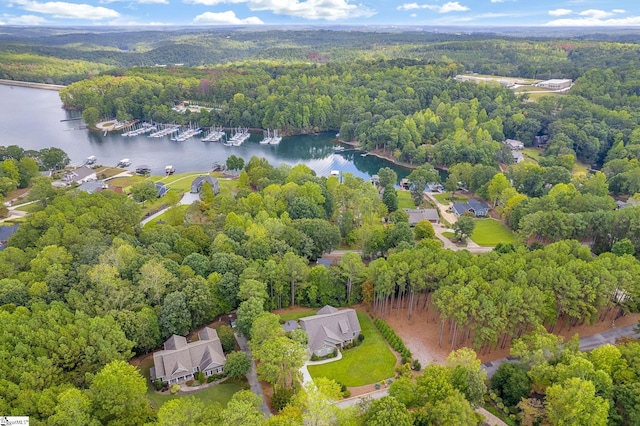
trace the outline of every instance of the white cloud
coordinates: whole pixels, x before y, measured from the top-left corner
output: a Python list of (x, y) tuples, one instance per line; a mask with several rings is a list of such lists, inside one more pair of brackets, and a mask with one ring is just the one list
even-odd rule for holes
[(43, 17), (38, 16), (34, 15), (24, 15), (20, 16), (15, 16), (6, 18), (9, 25), (22, 25), (33, 26), (42, 24), (47, 23), (47, 20)]
[(626, 13), (626, 10), (622, 9), (613, 9), (612, 11), (613, 13), (622, 14)]
[(640, 26), (640, 16), (631, 17), (608, 19), (598, 19), (593, 17), (572, 19), (560, 19), (551, 21), (545, 24), (547, 26), (619, 26)]
[(548, 14), (552, 16), (564, 16), (573, 13), (573, 11), (569, 9), (564, 9), (561, 8), (557, 9), (548, 11)]
[(440, 13), (459, 12), (468, 11), (469, 7), (461, 5), (458, 1), (454, 2), (448, 2), (442, 5), (424, 4), (420, 5), (416, 3), (406, 3), (397, 7), (397, 10), (402, 10), (427, 9), (436, 11)]
[(589, 9), (579, 13), (580, 16), (585, 16), (591, 18), (597, 19), (601, 19), (608, 18), (614, 15), (614, 13), (613, 12), (609, 12), (602, 10), (593, 9)]
[(376, 11), (360, 4), (359, 5), (353, 4), (348, 0), (237, 0), (182, 0), (186, 3), (198, 4), (209, 6), (224, 4), (235, 4), (246, 3), (247, 7), (252, 11), (268, 11), (278, 15), (283, 15), (302, 18), (312, 20), (326, 20), (331, 21), (350, 18), (369, 17), (374, 15)]
[(120, 16), (118, 12), (112, 9), (86, 4), (80, 4), (57, 1), (39, 3), (41, 2), (26, 0), (20, 0), (13, 2), (26, 11), (50, 15), (55, 18), (66, 19), (77, 19), (98, 20), (116, 18)]
[(139, 4), (169, 4), (169, 0), (100, 0), (100, 3), (107, 4), (119, 2), (127, 2)]
[(413, 13), (409, 16), (413, 18), (417, 17), (417, 14), (416, 13)]
[(244, 19), (238, 18), (233, 11), (220, 12), (222, 13), (206, 12), (195, 17), (193, 21), (196, 24), (221, 25), (258, 25), (263, 23), (258, 17), (251, 17)]
[(416, 3), (407, 3), (397, 7), (397, 10), (410, 10), (424, 8), (427, 6), (425, 5), (421, 6)]

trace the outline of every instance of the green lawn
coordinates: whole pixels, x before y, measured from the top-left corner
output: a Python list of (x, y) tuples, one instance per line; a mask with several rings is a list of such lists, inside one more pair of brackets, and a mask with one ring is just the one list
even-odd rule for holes
[(398, 199), (398, 208), (400, 209), (409, 208), (407, 209), (412, 209), (416, 208), (410, 193), (411, 192), (403, 190), (399, 190), (397, 191)]
[(312, 377), (326, 377), (340, 382), (347, 386), (360, 386), (377, 382), (393, 377), (396, 360), (395, 356), (390, 350), (382, 336), (365, 313), (357, 312), (358, 318), (365, 338), (361, 345), (356, 348), (345, 351), (341, 360), (326, 364), (307, 366)]
[[(201, 391), (187, 394), (183, 393), (177, 395), (163, 394), (156, 393), (152, 387), (149, 378), (149, 370), (154, 360), (150, 357), (139, 366), (147, 384), (147, 398), (151, 401), (152, 409), (157, 410), (166, 402), (172, 399), (188, 396), (193, 396), (200, 400), (206, 404), (211, 404), (217, 402), (225, 406), (236, 392), (244, 388), (248, 388), (248, 384), (236, 381), (232, 382), (228, 380), (225, 382), (208, 388)], [(182, 386), (187, 386), (183, 384)]]
[(522, 150), (523, 154), (525, 157), (525, 159), (531, 160), (537, 163), (539, 161), (541, 154), (541, 150), (540, 150), (536, 148), (528, 147), (530, 148), (525, 148)]
[(510, 243), (516, 241), (514, 234), (501, 222), (490, 218), (483, 219), (475, 219), (475, 228), (470, 238), (476, 243), (481, 246), (494, 246), (499, 243)]
[[(447, 205), (452, 202), (449, 198), (450, 193), (435, 193), (437, 194), (432, 194), (435, 199), (441, 204)], [(458, 202), (463, 203), (467, 202), (468, 198), (464, 196), (456, 194), (455, 199), (453, 202), (458, 203)]]
[(285, 322), (291, 320), (298, 320), (298, 319), (303, 317), (315, 315), (318, 309), (306, 309), (304, 310), (292, 312), (287, 312), (279, 315), (281, 322)]

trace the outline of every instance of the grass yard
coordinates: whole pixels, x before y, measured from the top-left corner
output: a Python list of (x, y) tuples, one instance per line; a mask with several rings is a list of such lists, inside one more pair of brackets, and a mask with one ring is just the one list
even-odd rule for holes
[(536, 163), (540, 161), (539, 160), (541, 156), (541, 150), (535, 148), (529, 147), (530, 148), (525, 148), (522, 150), (524, 157), (525, 155), (525, 160), (531, 160)]
[(398, 208), (401, 209), (405, 208), (412, 209), (416, 208), (410, 193), (411, 192), (403, 190), (399, 190), (397, 191), (398, 199)]
[[(449, 193), (435, 193), (437, 194), (432, 194), (433, 196), (440, 204), (447, 205), (452, 202), (449, 198)], [(454, 202), (459, 203), (457, 202), (463, 203), (467, 202), (468, 198), (465, 196), (460, 195), (456, 194)]]
[(290, 312), (286, 312), (279, 315), (280, 319), (283, 323), (290, 320), (297, 320), (303, 317), (315, 315), (318, 309), (303, 309)]
[(155, 392), (149, 379), (149, 371), (153, 361), (153, 357), (148, 357), (139, 366), (142, 374), (145, 378), (147, 385), (147, 398), (151, 401), (152, 409), (157, 410), (166, 402), (172, 399), (192, 396), (200, 400), (206, 404), (211, 404), (217, 402), (224, 406), (229, 402), (233, 395), (244, 387), (248, 388), (248, 384), (235, 381), (236, 382), (229, 381), (229, 383), (225, 382), (205, 389), (201, 391), (192, 393), (182, 393), (177, 395), (161, 394)]
[(481, 246), (494, 246), (499, 243), (511, 243), (516, 241), (514, 234), (502, 223), (494, 219), (487, 218), (483, 219), (475, 219), (475, 228), (470, 238), (476, 243)]
[[(172, 213), (166, 212), (161, 215), (155, 218), (146, 224), (145, 227), (151, 227), (157, 224), (157, 222), (162, 221), (167, 221), (167, 215), (170, 214), (174, 214)], [(176, 207), (180, 210), (180, 214), (183, 215), (187, 211), (190, 206), (188, 205), (181, 205)]]
[(396, 358), (387, 345), (383, 337), (366, 314), (361, 312), (356, 312), (365, 338), (361, 345), (355, 348), (345, 351), (341, 360), (325, 364), (307, 366), (312, 377), (326, 377), (340, 382), (347, 386), (359, 386), (379, 382), (394, 376), (394, 368), (396, 364)]

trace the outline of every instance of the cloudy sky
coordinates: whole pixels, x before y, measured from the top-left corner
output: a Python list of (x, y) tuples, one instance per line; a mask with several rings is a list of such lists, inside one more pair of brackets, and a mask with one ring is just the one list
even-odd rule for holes
[(640, 0), (433, 0), (411, 1), (385, 0), (0, 0), (0, 25), (236, 25), (348, 24), (361, 25), (445, 25), (468, 26), (640, 26)]

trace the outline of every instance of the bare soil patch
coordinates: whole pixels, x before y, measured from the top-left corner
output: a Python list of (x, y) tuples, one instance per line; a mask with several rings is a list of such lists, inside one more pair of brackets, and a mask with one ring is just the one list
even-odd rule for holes
[[(445, 324), (442, 341), (442, 347), (438, 347), (438, 342), (440, 330), (440, 320), (435, 320), (433, 311), (426, 312), (424, 311), (413, 315), (409, 322), (406, 309), (401, 309), (397, 317), (395, 310), (385, 319), (402, 339), (407, 347), (423, 366), (430, 363), (443, 364), (452, 349), (449, 341), (450, 337), (448, 324)], [(584, 337), (607, 331), (613, 328), (619, 328), (634, 324), (640, 321), (640, 313), (626, 315), (613, 321), (613, 312), (604, 321), (591, 325), (584, 324), (575, 327), (563, 326), (556, 326), (555, 333), (564, 337), (565, 341), (569, 340), (574, 334)], [(485, 353), (478, 353), (478, 357), (484, 362), (492, 361), (509, 356), (510, 344), (503, 349), (497, 348)]]

